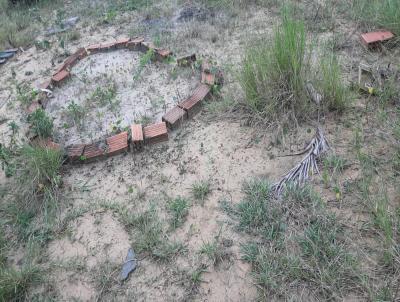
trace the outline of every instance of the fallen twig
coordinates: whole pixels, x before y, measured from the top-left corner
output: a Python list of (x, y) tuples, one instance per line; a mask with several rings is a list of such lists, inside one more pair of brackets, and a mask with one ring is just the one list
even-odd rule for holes
[(302, 160), (302, 161), (293, 168), (278, 182), (273, 185), (272, 190), (277, 196), (281, 195), (285, 187), (290, 183), (301, 186), (309, 179), (309, 177), (316, 173), (319, 174), (319, 170), (318, 168), (317, 161), (323, 153), (324, 153), (329, 149), (329, 145), (325, 137), (324, 137), (322, 129), (319, 126), (316, 131), (316, 135), (311, 141), (302, 153), (308, 153)]

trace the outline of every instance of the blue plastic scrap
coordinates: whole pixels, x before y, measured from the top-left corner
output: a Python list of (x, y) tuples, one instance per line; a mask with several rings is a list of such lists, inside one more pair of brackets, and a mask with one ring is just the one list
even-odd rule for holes
[(128, 253), (125, 261), (122, 268), (120, 276), (120, 280), (123, 281), (127, 279), (130, 273), (134, 271), (136, 269), (137, 265), (137, 260), (134, 252), (132, 248), (131, 247), (128, 251)]

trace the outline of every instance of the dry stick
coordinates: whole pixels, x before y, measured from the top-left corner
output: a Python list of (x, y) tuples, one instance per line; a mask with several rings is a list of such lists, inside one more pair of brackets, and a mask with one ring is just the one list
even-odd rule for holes
[(302, 161), (289, 171), (279, 182), (275, 183), (272, 187), (273, 192), (278, 196), (280, 196), (285, 188), (289, 183), (293, 183), (295, 185), (302, 185), (308, 180), (311, 175), (320, 173), (318, 168), (317, 161), (321, 155), (329, 149), (329, 145), (323, 134), (322, 128), (317, 127), (316, 134), (309, 144), (305, 149), (303, 153), (308, 153), (302, 160)]

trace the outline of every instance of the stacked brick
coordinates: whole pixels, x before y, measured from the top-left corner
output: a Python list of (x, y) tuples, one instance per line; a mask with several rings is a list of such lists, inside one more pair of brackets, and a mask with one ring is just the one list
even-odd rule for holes
[[(222, 72), (213, 69), (210, 63), (206, 61), (202, 64), (201, 73), (201, 82), (189, 97), (178, 104), (164, 115), (161, 122), (145, 126), (138, 124), (131, 125), (129, 132), (125, 131), (111, 136), (99, 141), (88, 144), (78, 144), (65, 147), (65, 152), (68, 162), (72, 163), (83, 162), (92, 162), (107, 157), (128, 152), (130, 150), (141, 150), (143, 146), (167, 141), (169, 137), (168, 130), (173, 130), (181, 126), (184, 121), (194, 116), (201, 108), (203, 100), (209, 97), (212, 91), (213, 86), (222, 84)], [(173, 53), (167, 49), (157, 48), (152, 42), (147, 42), (141, 37), (137, 37), (132, 39), (124, 38), (111, 42), (91, 45), (85, 48), (81, 48), (69, 57), (64, 62), (53, 75), (50, 79), (40, 84), (38, 88), (43, 89), (48, 89), (55, 85), (59, 86), (71, 76), (70, 72), (72, 67), (88, 55), (118, 49), (126, 49), (137, 51), (146, 52), (152, 50), (154, 54), (154, 59), (158, 61), (164, 61), (173, 56)], [(192, 66), (196, 61), (196, 56), (195, 54), (177, 59), (177, 65), (183, 67)], [(50, 139), (43, 144), (44, 147), (61, 149), (60, 145), (55, 143)], [(33, 104), (28, 108), (28, 112), (32, 112), (38, 108), (43, 106), (44, 101)]]

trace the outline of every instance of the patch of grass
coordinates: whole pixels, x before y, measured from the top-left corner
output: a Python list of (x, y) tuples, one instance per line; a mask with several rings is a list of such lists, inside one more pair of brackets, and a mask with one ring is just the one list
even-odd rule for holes
[(52, 136), (53, 132), (53, 121), (46, 113), (43, 109), (40, 108), (38, 109), (28, 116), (28, 120), (30, 123), (35, 134), (39, 136), (41, 138), (48, 138)]
[(227, 256), (227, 254), (225, 250), (225, 247), (221, 244), (219, 234), (214, 240), (210, 241), (203, 242), (202, 246), (200, 248), (199, 253), (206, 256), (212, 264), (212, 265), (216, 266), (224, 260)]
[(172, 217), (171, 218), (171, 226), (174, 230), (175, 229), (181, 226), (185, 221), (188, 214), (190, 205), (188, 201), (185, 199), (181, 197), (177, 197), (169, 202), (168, 205), (168, 209)]
[(252, 264), (252, 275), (260, 290), (261, 299), (295, 300), (299, 293), (295, 290), (290, 290), (295, 283), (295, 288), (307, 288), (312, 296), (319, 300), (342, 299), (349, 292), (359, 287), (358, 261), (349, 251), (343, 229), (337, 218), (327, 212), (320, 196), (309, 186), (302, 187), (291, 185), (287, 186), (281, 199), (276, 201), (271, 195), (269, 183), (263, 179), (245, 183), (244, 188), (245, 197), (234, 210), (233, 214), (237, 217), (237, 224), (240, 230), (249, 231), (254, 235), (253, 241), (243, 244), (241, 248), (242, 259)]
[(116, 275), (120, 268), (116, 265), (107, 260), (101, 264), (94, 270), (93, 275), (95, 278), (94, 282), (95, 282), (98, 295), (96, 300), (101, 301), (104, 295), (110, 292), (114, 284), (117, 284)]
[(319, 64), (320, 73), (321, 79), (319, 86), (323, 95), (323, 100), (321, 104), (326, 110), (342, 112), (350, 103), (351, 97), (349, 89), (345, 86), (343, 82), (342, 77), (340, 66), (337, 59), (335, 55), (331, 54), (322, 58)]
[(271, 187), (268, 181), (264, 179), (254, 179), (243, 184), (243, 191), (245, 194), (245, 198), (239, 203), (235, 209), (235, 215), (238, 219), (238, 225), (239, 229), (255, 234), (260, 234), (265, 238), (271, 240), (277, 239), (281, 234), (284, 228), (282, 217), (283, 213), (278, 205), (271, 196)]
[(25, 266), (21, 270), (17, 270), (9, 268), (0, 267), (0, 301), (24, 301), (26, 297), (26, 293), (30, 286), (40, 281), (42, 277), (40, 270), (35, 266)]
[(298, 242), (301, 249), (301, 256), (306, 265), (303, 269), (303, 273), (306, 277), (308, 282), (314, 285), (318, 294), (325, 298), (329, 299), (338, 294), (340, 295), (343, 291), (353, 289), (357, 280), (356, 267), (357, 265), (356, 258), (347, 251), (343, 239), (343, 232), (340, 226), (336, 222), (336, 216), (326, 215), (317, 215), (305, 230), (303, 236), (299, 237)]
[(202, 203), (206, 199), (207, 195), (211, 192), (210, 183), (209, 181), (203, 181), (205, 180), (194, 183), (192, 186), (192, 188), (191, 190), (193, 195), (195, 199), (201, 201)]
[(18, 182), (31, 192), (38, 190), (43, 190), (53, 188), (59, 186), (61, 182), (60, 169), (63, 162), (63, 157), (60, 151), (57, 150), (44, 148), (36, 146), (36, 147), (26, 145), (21, 148), (20, 152), (20, 156), (18, 159)]
[(200, 284), (202, 281), (203, 283), (202, 274), (207, 271), (205, 265), (201, 265), (198, 267), (190, 273), (190, 277), (192, 289), (196, 289)]
[(265, 120), (277, 123), (283, 123), (283, 118), (293, 121), (296, 120), (303, 120), (311, 114), (310, 100), (306, 97), (304, 90), (304, 80), (309, 69), (305, 60), (306, 50), (306, 37), (304, 25), (302, 21), (298, 21), (293, 18), (289, 8), (284, 8), (282, 16), (282, 24), (275, 28), (272, 44), (266, 43), (263, 41), (253, 43), (246, 51), (242, 64), (242, 68), (239, 80), (242, 87), (245, 93), (245, 103), (249, 109), (259, 117)]
[(135, 251), (140, 252), (151, 252), (162, 242), (163, 232), (162, 226), (157, 213), (153, 205), (151, 208), (142, 213), (138, 215), (133, 215), (126, 211), (123, 211), (121, 216), (123, 223), (127, 226), (134, 226), (137, 230), (137, 236), (135, 236)]

